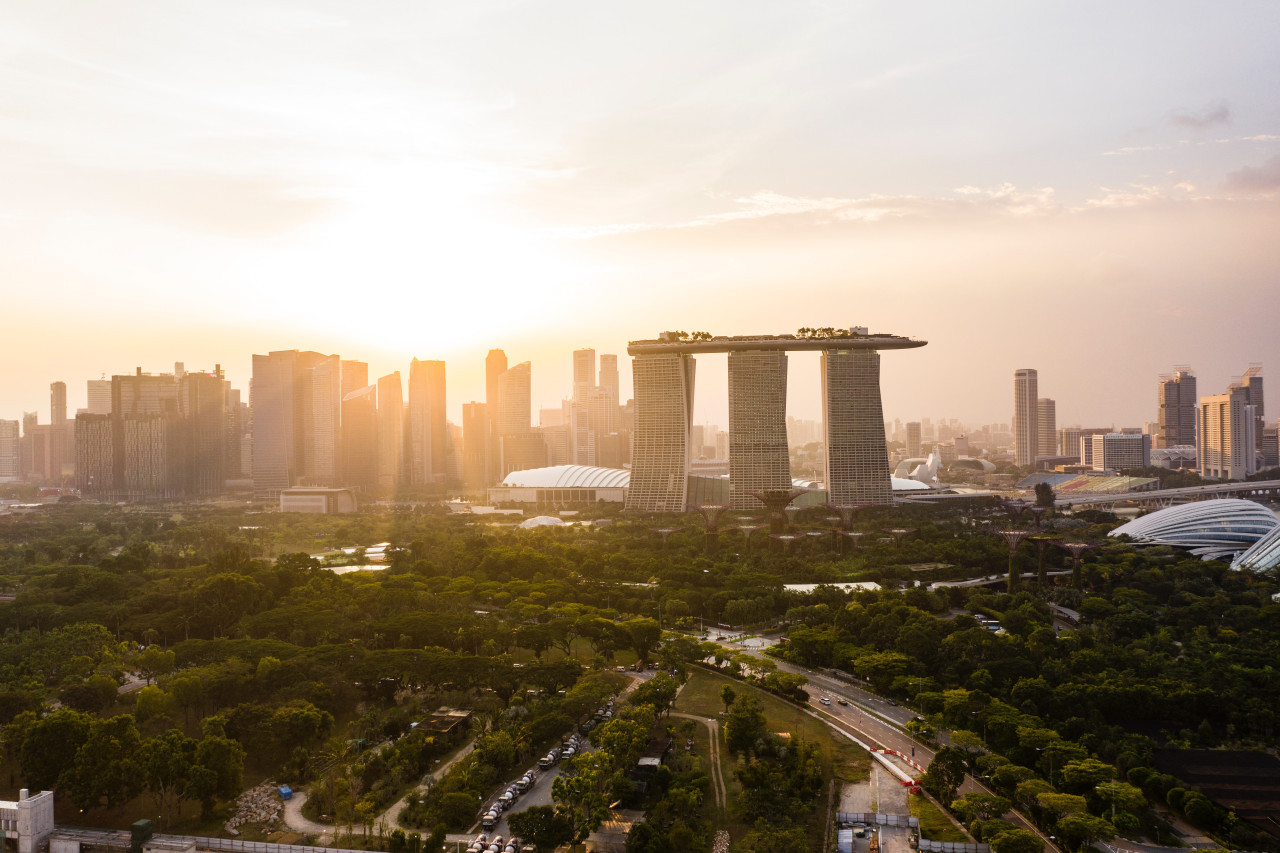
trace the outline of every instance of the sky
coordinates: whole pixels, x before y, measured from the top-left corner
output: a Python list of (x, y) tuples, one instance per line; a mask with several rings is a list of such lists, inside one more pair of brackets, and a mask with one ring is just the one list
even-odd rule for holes
[[(247, 390), (253, 352), (309, 348), (369, 362), (372, 377), (407, 367), (411, 357), (447, 360), (450, 417), (484, 394), (483, 359), (490, 347), (533, 365), (535, 407), (569, 394), (573, 348), (624, 353), (626, 342), (673, 328), (739, 335), (852, 324), (929, 341), (923, 349), (883, 353), (882, 386), (886, 418), (954, 417), (975, 424), (1010, 420), (1014, 369), (1037, 367), (1041, 395), (1056, 398), (1059, 424), (1136, 425), (1155, 419), (1155, 380), (1179, 364), (1193, 367), (1202, 394), (1217, 393), (1253, 362), (1280, 377), (1280, 5), (1273, 2), (870, 3), (848, 2), (397, 2), (0, 0), (0, 419), (37, 409), (47, 422), (50, 381), (67, 381), (71, 408), (85, 405), (85, 379), (125, 372), (224, 367), (233, 386)], [(724, 357), (699, 358), (697, 421), (725, 424)], [(819, 417), (817, 358), (792, 356), (789, 413)]]

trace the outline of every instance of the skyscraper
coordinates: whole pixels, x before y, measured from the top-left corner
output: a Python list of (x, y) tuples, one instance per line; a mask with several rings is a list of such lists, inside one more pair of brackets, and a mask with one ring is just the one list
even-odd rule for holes
[(1195, 446), (1196, 423), (1197, 385), (1196, 377), (1189, 368), (1179, 368), (1173, 375), (1161, 375), (1158, 385), (1158, 409), (1156, 447)]
[(1248, 403), (1254, 410), (1254, 432), (1256, 443), (1256, 448), (1261, 452), (1265, 428), (1265, 412), (1263, 388), (1262, 366), (1254, 363), (1241, 377), (1239, 385), (1244, 389)]
[(486, 449), (486, 485), (493, 485), (502, 479), (502, 457), (497, 419), (500, 408), (499, 401), (499, 389), (500, 377), (508, 370), (508, 362), (504, 350), (493, 349), (487, 354), (485, 363), (486, 377), (486, 391), (485, 404), (486, 416), (489, 420), (488, 434), (490, 439)]
[(572, 456), (575, 464), (593, 467), (596, 463), (595, 452), (595, 434), (592, 429), (591, 416), (591, 399), (596, 389), (596, 362), (594, 349), (580, 349), (573, 352), (573, 377), (570, 434), (572, 446)]
[(1038, 398), (1037, 403), (1037, 426), (1038, 430), (1037, 449), (1037, 456), (1058, 456), (1056, 422), (1056, 400), (1049, 398)]
[(1233, 384), (1225, 394), (1202, 397), (1200, 401), (1199, 443), (1197, 449), (1199, 470), (1202, 477), (1221, 480), (1238, 480), (1256, 472), (1255, 410), (1249, 403), (1249, 391), (1241, 385)]
[[(728, 353), (730, 506), (736, 508), (759, 508), (760, 502), (750, 492), (764, 490), (786, 490), (792, 487), (786, 429), (787, 355), (785, 351), (762, 351), (736, 351)], [(695, 443), (694, 452), (701, 455), (703, 441), (700, 437)]]
[(445, 486), (447, 461), (445, 361), (423, 361), (415, 358), (411, 363), (409, 373), (407, 459), (410, 485), (419, 486)]
[(302, 474), (308, 486), (340, 486), (340, 472), (342, 393), (341, 359), (335, 355), (324, 358), (302, 373), (303, 404), (303, 457)]
[(546, 464), (547, 450), (542, 437), (532, 429), (531, 380), (531, 362), (523, 362), (510, 368), (498, 377), (497, 393), (499, 410), (492, 420), (498, 433), (500, 466), (499, 479), (512, 471), (541, 467)]
[(108, 414), (79, 413), (77, 417), (76, 478), (77, 486), (83, 494), (93, 496), (110, 496), (116, 493), (114, 457), (113, 418)]
[(216, 365), (213, 373), (185, 372), (179, 384), (179, 411), (183, 420), (184, 438), (181, 484), (171, 484), (188, 495), (211, 496), (219, 494), (224, 490), (226, 481), (227, 405), (228, 384), (225, 380), (220, 365)]
[(913, 421), (905, 424), (906, 437), (905, 446), (905, 450), (907, 458), (917, 458), (921, 456), (922, 450), (922, 423)]
[(378, 485), (380, 489), (395, 490), (400, 486), (404, 468), (404, 409), (403, 386), (399, 372), (395, 371), (379, 379), (377, 384), (378, 418), (378, 463), (377, 467)]
[(823, 420), (826, 437), (825, 476), (829, 501), (834, 504), (851, 504), (859, 502), (891, 503), (892, 494), (879, 381), (880, 354), (872, 349), (822, 350), (820, 363), (823, 394)]
[(60, 426), (67, 422), (67, 410), (66, 383), (61, 381), (51, 382), (51, 425)]
[(341, 485), (372, 492), (379, 484), (379, 415), (377, 403), (377, 385), (367, 385), (351, 391), (344, 396), (342, 402), (341, 457)]
[(633, 361), (633, 380), (636, 407), (632, 473), (626, 503), (627, 509), (655, 512), (685, 512), (689, 450), (688, 440), (692, 418), (695, 372), (695, 362), (691, 356), (680, 353), (637, 354)]
[(463, 405), (462, 421), (463, 441), (463, 486), (469, 495), (483, 495), (488, 484), (488, 449), (490, 445), (490, 420), (485, 403), (471, 402)]
[(19, 422), (15, 420), (0, 420), (0, 483), (13, 483), (20, 481), (20, 439)]
[(304, 373), (329, 357), (310, 351), (288, 350), (253, 356), (253, 375), (250, 387), (254, 492), (258, 497), (272, 497), (296, 484), (303, 469), (302, 462), (307, 419), (305, 415)]
[(87, 380), (87, 412), (91, 414), (107, 415), (111, 414), (111, 381), (106, 379)]
[(1013, 423), (1015, 454), (1015, 464), (1021, 466), (1034, 466), (1037, 453), (1039, 440), (1038, 409), (1038, 375), (1036, 369), (1018, 369), (1014, 375), (1014, 408)]

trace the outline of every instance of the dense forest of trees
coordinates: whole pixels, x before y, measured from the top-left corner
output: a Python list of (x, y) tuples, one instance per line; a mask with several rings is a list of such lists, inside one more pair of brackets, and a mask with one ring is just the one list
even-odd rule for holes
[[(446, 703), (475, 708), (480, 769), (444, 786), (407, 819), (424, 830), (463, 822), (459, 803), (560, 735), (617, 685), (601, 679), (619, 656), (678, 665), (704, 658), (733, 666), (732, 654), (697, 643), (697, 627), (722, 623), (786, 629), (786, 658), (806, 666), (841, 668), (914, 705), (935, 727), (958, 731), (965, 770), (991, 777), (1009, 798), (1070, 837), (1110, 830), (1085, 819), (1108, 811), (1107, 826), (1124, 830), (1150, 823), (1147, 807), (1079, 788), (1070, 769), (1089, 761), (1109, 767), (1105, 782), (1129, 786), (1241, 846), (1262, 846), (1249, 828), (1153, 766), (1152, 750), (1164, 746), (1274, 747), (1280, 700), (1280, 614), (1275, 579), (1242, 574), (1171, 551), (1111, 543), (1087, 556), (1079, 588), (1031, 584), (1013, 595), (979, 588), (929, 591), (913, 581), (1002, 573), (1009, 560), (1005, 544), (984, 531), (997, 520), (984, 508), (874, 508), (857, 517), (863, 543), (853, 548), (837, 535), (808, 537), (794, 546), (726, 531), (712, 550), (694, 517), (664, 543), (644, 519), (523, 532), (481, 517), (422, 511), (324, 517), (206, 508), (168, 512), (67, 504), (0, 522), (0, 631), (0, 721), (8, 763), (33, 788), (56, 784), (80, 806), (104, 816), (144, 793), (166, 814), (191, 801), (212, 816), (248, 776), (314, 783), (326, 813), (355, 827), (396, 801), (451, 744), (410, 730), (410, 722)], [(309, 553), (390, 542), (387, 569), (335, 575)], [(1101, 540), (1116, 520), (1100, 512), (1055, 521), (1055, 532), (1069, 540)], [(742, 750), (741, 785), (777, 785), (764, 741)], [(660, 785), (647, 804), (660, 814), (663, 797), (700, 790), (696, 771), (686, 767)], [(878, 580), (883, 592), (786, 591), (783, 584), (839, 581)], [(986, 838), (998, 835), (989, 806), (960, 801), (956, 810)], [(796, 695), (804, 680), (761, 667), (758, 676), (774, 693)], [(1084, 624), (1058, 636), (1048, 604), (1078, 610)], [(799, 788), (781, 807), (799, 819), (805, 797), (802, 771), (788, 766), (781, 771)], [(595, 791), (613, 794), (617, 768), (586, 769)], [(809, 529), (831, 529), (826, 510), (815, 507), (797, 520)], [(1038, 794), (1086, 797), (1083, 810), (1073, 801), (1040, 801)], [(1015, 562), (1034, 570), (1036, 550), (1028, 545)], [(683, 823), (677, 829), (705, 840), (708, 827)], [(1000, 635), (978, 625), (976, 615), (1000, 620)], [(1050, 548), (1050, 569), (1069, 565), (1069, 557)]]

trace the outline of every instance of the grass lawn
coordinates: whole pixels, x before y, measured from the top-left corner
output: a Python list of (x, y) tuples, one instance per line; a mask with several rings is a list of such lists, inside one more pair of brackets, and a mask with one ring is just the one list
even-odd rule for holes
[(970, 842), (969, 838), (954, 825), (946, 814), (936, 805), (924, 796), (913, 794), (909, 796), (909, 813), (920, 820), (921, 837), (930, 840), (944, 842)]
[[(733, 772), (736, 762), (728, 753), (723, 744), (724, 705), (718, 696), (722, 686), (729, 683), (739, 696), (750, 691), (760, 700), (770, 730), (776, 733), (786, 732), (817, 744), (825, 757), (825, 778), (829, 781), (832, 777), (844, 781), (860, 781), (869, 778), (870, 757), (851, 741), (836, 734), (826, 725), (795, 705), (755, 687), (696, 667), (678, 697), (674, 710), (721, 721), (720, 735), (721, 769), (727, 790), (728, 806), (725, 827), (735, 840), (740, 840), (751, 828), (751, 821), (744, 821), (735, 804), (742, 789)], [(826, 786), (817, 804), (809, 834), (817, 849), (825, 836), (826, 823), (829, 819)], [(701, 742), (696, 738), (700, 755), (706, 755)]]

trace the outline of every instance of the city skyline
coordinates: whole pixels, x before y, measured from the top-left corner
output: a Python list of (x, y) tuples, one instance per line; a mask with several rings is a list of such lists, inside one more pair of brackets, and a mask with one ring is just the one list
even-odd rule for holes
[[(666, 329), (732, 329), (834, 324), (906, 329), (933, 344), (884, 368), (885, 407), (889, 417), (946, 413), (973, 422), (1008, 420), (1007, 374), (1035, 364), (1064, 424), (1147, 419), (1150, 377), (1189, 362), (1208, 387), (1221, 387), (1245, 365), (1280, 358), (1269, 320), (1280, 310), (1280, 111), (1267, 83), (1280, 73), (1274, 42), (1280, 8), (1264, 2), (1211, 9), (1154, 3), (930, 6), (716, 4), (603, 9), (564, 4), (471, 4), (456, 8), (262, 2), (152, 9), (141, 19), (55, 1), (10, 6), (0, 38), (1, 266), (9, 316), (44, 321), (9, 323), (0, 339), (0, 413), (34, 409), (54, 378), (69, 382), (69, 408), (83, 406), (78, 377), (219, 362), (241, 388), (252, 354), (296, 347), (357, 355), (379, 376), (419, 358), (451, 363), (449, 419), (460, 423), (462, 402), (482, 400), (482, 353), (499, 345), (534, 363), (534, 408), (556, 404), (572, 376), (566, 348), (619, 352), (628, 339)], [(812, 365), (790, 361), (789, 410), (816, 418), (821, 400)], [(705, 394), (694, 420), (726, 420), (725, 397)]]

